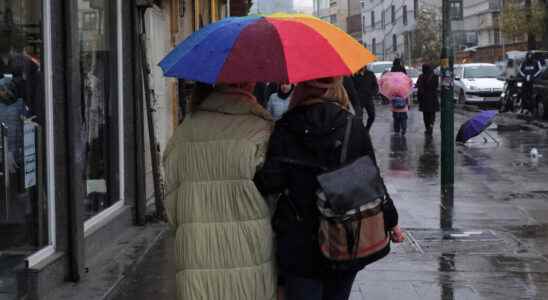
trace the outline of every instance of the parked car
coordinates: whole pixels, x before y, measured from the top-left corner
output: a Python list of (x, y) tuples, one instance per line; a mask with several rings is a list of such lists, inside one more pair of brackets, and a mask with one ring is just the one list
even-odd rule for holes
[(543, 72), (541, 74), (538, 78), (534, 80), (533, 87), (533, 96), (536, 101), (535, 102), (537, 106), (536, 111), (537, 116), (547, 120), (548, 118), (548, 68), (544, 68)]
[(389, 71), (392, 66), (392, 62), (390, 61), (376, 61), (378, 62), (374, 62), (367, 65), (368, 69), (369, 70), (374, 73), (377, 79), (378, 80), (379, 80), (383, 73), (387, 71), (388, 70)]
[(413, 91), (412, 96), (413, 100), (416, 100), (417, 93), (417, 89), (416, 84), (418, 80), (418, 78), (421, 73), (418, 69), (411, 67), (406, 67), (407, 74), (411, 79), (413, 83)]
[(504, 87), (504, 81), (499, 79), (500, 70), (495, 64), (481, 63), (472, 63), (468, 64), (454, 65), (454, 96), (458, 103), (464, 104), (469, 103), (483, 104), (492, 103), (492, 104), (499, 103), (500, 97)]

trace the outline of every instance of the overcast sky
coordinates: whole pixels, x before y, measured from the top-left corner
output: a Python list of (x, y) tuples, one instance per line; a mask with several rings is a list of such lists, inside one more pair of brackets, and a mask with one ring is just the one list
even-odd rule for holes
[(313, 1), (311, 0), (293, 0), (295, 5), (295, 6), (300, 7), (312, 7), (313, 5)]

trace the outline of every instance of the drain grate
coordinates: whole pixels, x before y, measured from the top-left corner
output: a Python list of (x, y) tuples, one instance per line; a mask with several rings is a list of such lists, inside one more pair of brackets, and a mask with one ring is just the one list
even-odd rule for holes
[(464, 255), (513, 255), (518, 254), (523, 255), (532, 254), (536, 256), (538, 254), (529, 253), (530, 249), (524, 248), (522, 244), (510, 235), (495, 232), (491, 230), (465, 230), (453, 229), (449, 230), (433, 229), (408, 229), (407, 232), (411, 244), (417, 252), (431, 254), (450, 253)]
[(504, 200), (508, 201), (516, 199), (548, 199), (548, 191), (540, 190), (538, 191), (533, 191), (522, 193), (512, 193), (508, 194), (509, 195), (504, 198)]

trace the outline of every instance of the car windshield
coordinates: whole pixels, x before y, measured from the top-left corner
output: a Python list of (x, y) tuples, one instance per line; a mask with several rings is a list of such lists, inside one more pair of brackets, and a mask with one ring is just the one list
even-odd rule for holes
[(464, 68), (464, 78), (496, 78), (500, 75), (501, 71), (495, 66), (488, 66), (484, 65), (482, 66), (469, 66)]
[(420, 74), (418, 70), (414, 68), (407, 68), (406, 71), (407, 71), (407, 75), (412, 78), (415, 78), (419, 76)]
[(381, 73), (385, 71), (386, 69), (390, 69), (392, 65), (391, 63), (383, 63), (379, 64), (372, 64), (368, 65), (368, 70), (369, 70), (374, 73)]

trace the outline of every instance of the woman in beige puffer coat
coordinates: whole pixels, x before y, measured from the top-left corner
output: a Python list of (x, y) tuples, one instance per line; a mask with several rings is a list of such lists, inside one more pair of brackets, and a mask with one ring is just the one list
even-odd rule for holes
[(276, 277), (273, 248), (273, 235), (270, 223), (270, 213), (267, 204), (254, 185), (253, 178), (258, 167), (263, 161), (272, 126), (272, 119), (251, 94), (252, 84), (236, 86), (225, 86), (214, 90), (176, 130), (164, 153), (164, 161), (167, 180), (166, 210), (170, 224), (176, 229), (175, 243), (177, 300), (272, 300), (276, 298)]

